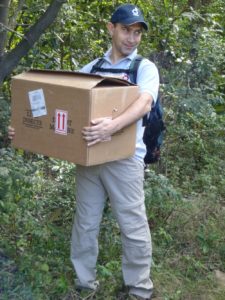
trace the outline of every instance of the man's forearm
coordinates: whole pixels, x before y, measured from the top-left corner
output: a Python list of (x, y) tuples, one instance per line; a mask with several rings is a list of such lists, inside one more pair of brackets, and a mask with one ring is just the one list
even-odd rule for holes
[(153, 102), (153, 98), (147, 93), (142, 93), (138, 99), (133, 103), (120, 115), (113, 120), (114, 124), (114, 133), (131, 124), (135, 122), (141, 118), (151, 110), (151, 107)]
[(89, 147), (97, 143), (107, 139), (111, 137), (114, 133), (131, 124), (135, 122), (141, 118), (147, 113), (151, 110), (151, 106), (154, 99), (147, 93), (142, 93), (138, 99), (131, 105), (120, 115), (114, 119), (108, 118), (98, 118), (91, 121), (91, 126), (84, 127), (82, 131), (83, 139), (84, 137)]

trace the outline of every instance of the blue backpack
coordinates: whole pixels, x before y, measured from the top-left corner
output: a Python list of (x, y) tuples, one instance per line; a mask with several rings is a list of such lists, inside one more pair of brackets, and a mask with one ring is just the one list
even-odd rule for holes
[[(160, 95), (159, 95), (155, 104), (152, 108), (150, 114), (143, 116), (143, 125), (145, 128), (143, 138), (143, 140), (146, 146), (146, 151), (147, 149), (146, 155), (144, 159), (145, 164), (150, 164), (159, 161), (160, 157), (160, 148), (162, 144), (163, 140), (163, 133), (165, 129), (165, 125), (163, 119), (163, 112), (162, 107), (160, 101)], [(104, 58), (100, 58), (93, 66), (90, 73), (95, 73), (99, 72), (110, 73), (118, 74), (125, 73), (129, 76), (131, 82), (136, 84), (137, 74), (138, 68), (143, 58), (142, 56), (138, 55), (132, 60), (129, 69), (123, 69), (101, 68), (104, 62)]]

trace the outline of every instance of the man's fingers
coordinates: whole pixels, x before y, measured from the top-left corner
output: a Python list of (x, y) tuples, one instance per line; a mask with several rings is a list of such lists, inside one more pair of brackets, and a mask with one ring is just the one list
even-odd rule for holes
[(96, 139), (96, 140), (89, 142), (87, 144), (88, 148), (90, 146), (92, 146), (102, 141), (100, 139)]
[(87, 140), (85, 141), (90, 141), (94, 140), (99, 139), (99, 136), (95, 135), (83, 135), (83, 139)]
[(14, 137), (15, 135), (15, 129), (10, 126), (8, 128), (8, 137), (11, 141)]
[(91, 126), (87, 126), (83, 128), (82, 133), (83, 138), (87, 143), (88, 146), (91, 146), (97, 143), (110, 140), (111, 138), (110, 125), (112, 121), (112, 118), (110, 117), (103, 117), (105, 118), (101, 118), (93, 119), (91, 122)]

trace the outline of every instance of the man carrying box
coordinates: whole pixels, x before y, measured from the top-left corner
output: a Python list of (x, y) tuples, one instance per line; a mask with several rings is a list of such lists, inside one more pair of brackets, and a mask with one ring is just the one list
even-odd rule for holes
[[(151, 238), (145, 210), (143, 185), (144, 175), (144, 165), (143, 160), (146, 150), (142, 139), (143, 135), (142, 117), (151, 110), (151, 106), (157, 98), (159, 83), (158, 71), (153, 63), (144, 58), (138, 70), (137, 83), (140, 88), (140, 96), (127, 110), (115, 119), (103, 118), (92, 120), (91, 125), (83, 129), (82, 133), (89, 146), (109, 138), (115, 133), (133, 122), (137, 122), (136, 150), (134, 156), (130, 158), (89, 167), (77, 166), (77, 186), (76, 195), (77, 203), (72, 234), (71, 259), (77, 274), (77, 286), (96, 289), (98, 285), (96, 278), (96, 263), (98, 252), (98, 236), (100, 223), (105, 202), (108, 196), (112, 209), (120, 227), (123, 249), (122, 268), (125, 285), (129, 287), (129, 293), (138, 299), (150, 299), (153, 287), (150, 277), (151, 251)], [(112, 40), (112, 48), (105, 53), (101, 74), (115, 76), (114, 69), (128, 69), (132, 60), (137, 54), (137, 48), (141, 41), (143, 28), (148, 29), (141, 12), (135, 5), (125, 4), (115, 10), (107, 27)], [(81, 72), (91, 72), (93, 66), (97, 63), (98, 59), (82, 68)], [(127, 79), (127, 74), (122, 71), (120, 76)], [(107, 71), (103, 69), (112, 69)]]
[[(120, 228), (123, 252), (122, 261), (122, 267), (124, 282), (129, 289), (129, 299), (151, 299), (153, 286), (150, 276), (150, 271), (152, 251), (150, 232), (145, 208), (143, 183), (144, 179), (144, 159), (146, 150), (143, 140), (144, 127), (142, 125), (142, 118), (145, 114), (149, 113), (157, 98), (159, 83), (159, 76), (156, 66), (147, 59), (143, 59), (138, 69), (137, 81), (140, 91), (140, 95), (133, 104), (128, 107), (122, 114), (115, 118), (100, 118), (92, 120), (90, 126), (83, 127), (82, 134), (89, 147), (108, 139), (116, 132), (137, 121), (136, 148), (135, 155), (129, 158), (93, 166), (83, 166), (77, 165), (76, 174), (76, 209), (72, 231), (71, 254), (71, 259), (77, 275), (76, 288), (96, 290), (99, 284), (96, 278), (96, 265), (98, 253), (98, 237), (100, 224), (106, 199), (109, 198), (112, 209)], [(131, 61), (137, 56), (137, 48), (141, 41), (143, 29), (147, 31), (148, 27), (139, 8), (131, 3), (120, 6), (115, 10), (107, 27), (112, 40), (112, 47), (105, 53), (99, 74), (115, 76), (115, 73), (121, 77), (129, 80), (129, 76), (124, 70), (129, 68)], [(81, 72), (91, 73), (98, 60), (98, 58), (82, 68)], [(13, 138), (15, 129), (9, 128), (9, 137)]]

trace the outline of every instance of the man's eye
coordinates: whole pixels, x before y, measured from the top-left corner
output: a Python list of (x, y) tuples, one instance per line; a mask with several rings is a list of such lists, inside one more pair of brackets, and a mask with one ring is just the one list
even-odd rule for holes
[(141, 35), (142, 31), (139, 31), (139, 30), (134, 33), (137, 35)]

